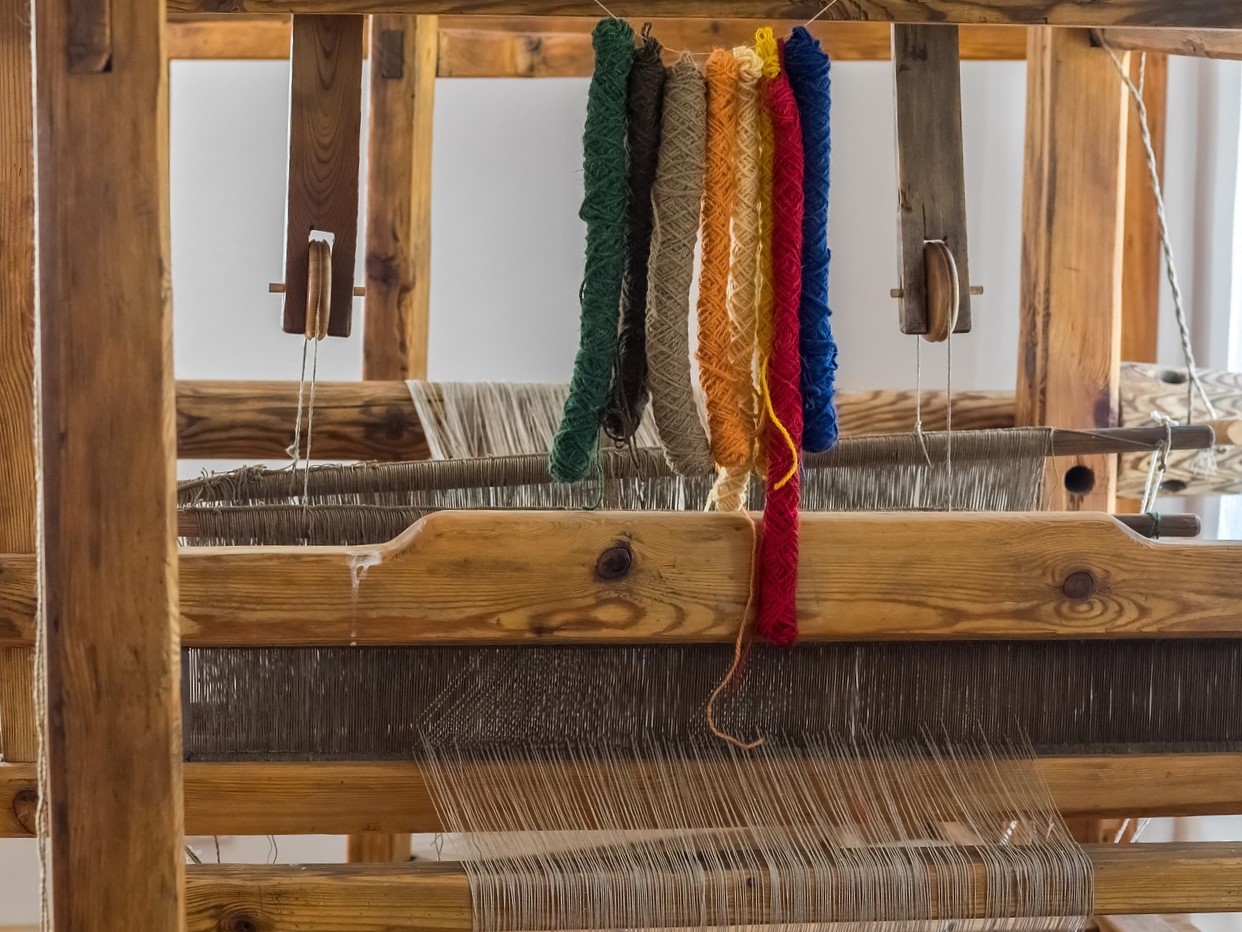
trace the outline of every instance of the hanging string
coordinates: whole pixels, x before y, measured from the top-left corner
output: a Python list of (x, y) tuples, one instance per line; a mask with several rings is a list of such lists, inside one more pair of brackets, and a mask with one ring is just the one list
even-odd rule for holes
[(625, 21), (612, 18), (599, 21), (593, 32), (595, 67), (589, 91), (584, 136), (584, 196), (579, 216), (586, 222), (586, 262), (580, 293), (581, 318), (579, 347), (561, 424), (549, 457), (550, 471), (556, 481), (567, 482), (583, 480), (591, 468), (591, 455), (597, 445), (601, 413), (607, 397), (618, 337), (618, 314), (625, 263), (625, 232), (627, 193), (626, 116), (627, 82), (633, 56), (633, 31)]
[(706, 128), (706, 87), (704, 78), (690, 58), (683, 57), (670, 68), (666, 79), (660, 149), (652, 195), (653, 220), (647, 303), (647, 358), (652, 409), (659, 436), (670, 467), (679, 475), (700, 475), (712, 472), (712, 460), (694, 394), (689, 351), (689, 305), (702, 194)]
[(739, 65), (732, 53), (719, 48), (710, 55), (706, 67), (707, 95), (707, 137), (701, 229), (701, 260), (698, 303), (698, 347), (699, 375), (707, 412), (710, 446), (714, 461), (720, 469), (739, 468), (749, 465), (750, 440), (741, 412), (744, 401), (749, 395), (749, 373), (738, 370), (733, 364), (730, 321), (727, 306), (730, 258), (730, 224), (737, 192), (735, 169), (738, 123), (737, 104)]
[[(1185, 366), (1189, 380), (1188, 386), (1186, 423), (1194, 423), (1193, 400), (1195, 392), (1199, 395), (1209, 419), (1217, 418), (1218, 414), (1199, 376), (1184, 305), (1168, 223), (1158, 163), (1154, 149), (1148, 113), (1142, 91), (1132, 80), (1125, 65), (1112, 46), (1105, 41), (1103, 45), (1110, 57), (1135, 106), (1150, 184), (1154, 197), (1166, 274), (1172, 297), (1175, 318)], [(1146, 53), (1143, 53), (1141, 68), (1145, 75)]]
[(834, 400), (837, 347), (832, 335), (828, 297), (830, 254), (826, 239), (829, 207), (831, 82), (829, 57), (805, 27), (796, 27), (785, 46), (785, 70), (799, 109), (805, 162), (801, 300), (800, 309), (801, 388), (804, 425), (803, 448), (816, 453), (830, 448), (837, 441), (838, 429)]
[(783, 70), (765, 86), (765, 98), (772, 121), (774, 145), (773, 192), (773, 340), (771, 356), (763, 374), (768, 384), (772, 422), (781, 428), (791, 443), (770, 443), (763, 532), (760, 553), (760, 600), (756, 634), (776, 644), (792, 644), (797, 638), (797, 615), (798, 513), (800, 494), (797, 453), (802, 441), (802, 401), (800, 396), (799, 309), (802, 276), (803, 164), (802, 139), (798, 108), (787, 76)]
[(603, 428), (610, 438), (619, 443), (629, 443), (638, 429), (648, 397), (648, 372), (646, 350), (646, 314), (649, 257), (652, 233), (652, 211), (651, 194), (658, 155), (665, 70), (661, 60), (661, 45), (650, 35), (651, 25), (647, 24), (642, 31), (642, 42), (634, 51), (627, 92), (627, 134), (629, 157), (626, 257), (621, 302), (621, 325), (611, 385), (603, 419)]
[(1156, 500), (1168, 470), (1168, 456), (1172, 446), (1172, 427), (1178, 424), (1175, 420), (1160, 412), (1152, 412), (1152, 420), (1165, 428), (1165, 435), (1151, 455), (1144, 491), (1140, 506), (1140, 513), (1154, 514)]

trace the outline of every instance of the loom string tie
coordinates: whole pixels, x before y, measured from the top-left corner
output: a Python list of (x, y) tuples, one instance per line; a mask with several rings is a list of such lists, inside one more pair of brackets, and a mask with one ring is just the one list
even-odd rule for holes
[(595, 67), (588, 95), (586, 126), (584, 130), (584, 196), (579, 216), (586, 222), (586, 260), (580, 292), (580, 340), (562, 420), (549, 457), (550, 470), (556, 480), (570, 482), (582, 479), (590, 470), (591, 453), (597, 443), (600, 417), (606, 402), (618, 339), (618, 321), (625, 262), (625, 236), (627, 193), (626, 115), (628, 79), (633, 59), (633, 31), (626, 21), (614, 18), (599, 21), (593, 32)]

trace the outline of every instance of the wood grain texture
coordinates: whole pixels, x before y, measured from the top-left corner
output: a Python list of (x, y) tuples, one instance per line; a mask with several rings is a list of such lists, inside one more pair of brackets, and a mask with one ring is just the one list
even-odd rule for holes
[(328, 326), (329, 336), (348, 337), (351, 329), (358, 214), (361, 113), (361, 77), (363, 46), (363, 18), (358, 16), (300, 16), (293, 19), (291, 65), (290, 139), (286, 223), (284, 330), (289, 333), (305, 333), (309, 239), (313, 231), (332, 234), (332, 296)]
[[(36, 5), (39, 293), (41, 380), (42, 565), (46, 632), (48, 799), (54, 932), (122, 932), (185, 929), (174, 481), (175, 451), (169, 264), (167, 71), (163, 55), (164, 15), (160, 0), (110, 0), (113, 58), (106, 72), (70, 75), (63, 56), (63, 36), (76, 6), (68, 0), (40, 0)], [(123, 797), (141, 802), (141, 814), (118, 801)]]
[[(593, 23), (584, 17), (441, 17), (439, 77), (588, 77), (593, 63), (589, 34)], [(289, 57), (291, 22), (286, 14), (235, 14), (226, 17), (204, 14), (179, 14), (168, 23), (167, 52), (169, 59), (285, 59)], [(667, 19), (654, 21), (655, 34), (672, 49), (705, 49), (751, 43), (756, 24), (753, 20), (719, 19)], [(891, 57), (890, 27), (884, 23), (816, 21), (809, 27), (835, 60), (883, 60)], [(966, 60), (1014, 60), (1026, 57), (1026, 36), (1021, 29), (992, 26), (967, 26), (962, 28), (961, 55)], [(789, 30), (798, 20), (773, 23), (778, 34)]]
[[(417, 762), (215, 763), (190, 762), (185, 765), (184, 799), (187, 834), (271, 834), (434, 833), (443, 829), (431, 800), (428, 773)], [(1067, 817), (1163, 817), (1242, 814), (1242, 791), (1237, 776), (1242, 768), (1242, 755), (1234, 753), (1199, 753), (1050, 757), (1036, 759), (1032, 765), (1045, 783), (1059, 811)], [(0, 837), (29, 837), (34, 833), (30, 807), (37, 789), (34, 764), (0, 765)]]
[(366, 285), (363, 361), (363, 379), (398, 380), (427, 378), (431, 256), (431, 189), (434, 95), (439, 50), (437, 17), (376, 16), (372, 24), (370, 134), (369, 138), (365, 275)]
[[(1154, 365), (1135, 364), (1122, 367), (1121, 416), (1126, 423), (1150, 423), (1152, 411), (1157, 411), (1182, 421), (1186, 420), (1187, 392), (1187, 377), (1184, 369)], [(1242, 493), (1242, 445), (1221, 445), (1215, 450), (1216, 470), (1208, 475), (1195, 466), (1195, 454), (1175, 453), (1171, 455), (1162, 494), (1182, 496), (1232, 494)], [(1222, 418), (1238, 417), (1242, 410), (1242, 373), (1202, 370), (1199, 375)], [(1144, 486), (1149, 456), (1134, 454), (1121, 457), (1118, 486), (1121, 494), (1140, 498)]]
[(927, 334), (929, 330), (929, 274), (924, 246), (930, 241), (943, 241), (952, 255), (960, 283), (955, 332), (970, 332), (971, 319), (958, 31), (954, 28), (919, 25), (896, 25), (892, 27), (895, 87), (898, 195), (898, 233), (900, 280), (899, 318), (903, 334)]
[[(33, 553), (35, 549), (35, 468), (33, 364), (35, 294), (34, 231), (34, 126), (32, 108), (32, 68), (29, 0), (0, 0), (0, 148), (0, 271), (0, 551)], [(30, 650), (0, 650), (0, 760), (31, 762), (37, 755), (31, 654)]]
[[(1022, 271), (1016, 423), (1065, 427), (1102, 427), (1117, 424), (1120, 358), (1122, 221), (1129, 101), (1107, 51), (1093, 46), (1088, 32), (1071, 30), (1031, 30), (1028, 59), (1027, 140), (1024, 189)], [(1049, 502), (1054, 509), (1113, 511), (1116, 482), (1115, 459), (1097, 456), (1063, 460), (1049, 480)]]
[[(191, 932), (217, 932), (221, 929), (253, 928), (276, 932), (312, 927), (318, 932), (467, 932), (472, 928), (470, 891), (463, 868), (454, 862), (424, 862), (413, 865), (331, 865), (310, 866), (196, 865), (187, 870), (188, 928)], [(1242, 908), (1242, 846), (1228, 843), (1173, 844), (1093, 845), (1085, 849), (1094, 869), (1095, 902), (1099, 913), (1115, 914), (1201, 911), (1227, 912)], [(962, 854), (974, 864), (976, 900), (971, 907), (972, 916), (985, 916), (987, 873), (983, 860), (966, 848)], [(660, 916), (669, 926), (686, 926), (695, 922), (670, 903)], [(934, 869), (934, 849), (908, 849), (927, 858), (928, 880), (933, 889), (941, 879)], [(933, 891), (931, 903), (940, 901)]]
[[(1164, 0), (1112, 0), (1085, 4), (1079, 0), (840, 0), (827, 9), (817, 0), (731, 0), (728, 6), (731, 17), (806, 22), (814, 17), (831, 21), (858, 20), (889, 23), (893, 22), (1098, 27), (1121, 26), (1214, 29), (1242, 29), (1242, 9), (1219, 0), (1180, 0), (1175, 5)], [(600, 8), (591, 0), (168, 0), (169, 11), (213, 13), (250, 12), (373, 13), (575, 16), (599, 18)], [(616, 16), (627, 18), (713, 18), (721, 13), (719, 0), (619, 0), (608, 7)]]
[(399, 863), (411, 861), (411, 835), (407, 833), (386, 833), (364, 832), (349, 835), (347, 842), (347, 861), (351, 863)]
[[(1138, 118), (1132, 109), (1127, 136), (1123, 238), (1121, 358), (1135, 362), (1154, 363), (1157, 355), (1161, 288), (1163, 277), (1159, 222)], [(1132, 56), (1131, 76), (1137, 85), (1143, 70), (1142, 84), (1153, 146), (1162, 177), (1166, 139), (1166, 119), (1168, 92), (1168, 59), (1163, 54), (1147, 55), (1145, 70), (1141, 65), (1141, 56)]]
[(1125, 28), (1111, 28), (1099, 31), (1099, 39), (1115, 48), (1152, 52), (1170, 55), (1226, 59), (1242, 59), (1242, 31), (1217, 29), (1156, 30)]
[[(195, 646), (252, 646), (501, 643), (731, 643), (746, 601), (752, 542), (750, 525), (741, 515), (577, 512), (443, 512), (428, 516), (387, 545), (349, 548), (188, 548), (181, 554), (183, 643)], [(1242, 583), (1242, 547), (1231, 544), (1154, 542), (1141, 538), (1107, 515), (886, 513), (804, 515), (798, 621), (804, 640), (1006, 638), (1237, 637), (1242, 623), (1234, 610)], [(34, 567), (29, 556), (0, 556), (0, 646), (28, 646), (33, 638)], [(636, 558), (628, 576), (611, 582), (596, 578), (597, 558), (621, 541)], [(1068, 576), (1091, 573), (1093, 590), (1081, 599), (1062, 591)]]

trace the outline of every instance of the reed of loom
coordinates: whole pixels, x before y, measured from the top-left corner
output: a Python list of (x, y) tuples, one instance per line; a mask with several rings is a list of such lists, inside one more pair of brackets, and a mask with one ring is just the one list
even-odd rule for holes
[[(29, 833), (35, 735), (29, 684), (36, 598), (33, 552), (44, 559), (43, 611), (58, 621), (49, 639), (46, 687), (49, 739), (53, 928), (98, 930), (244, 927), (465, 928), (469, 924), (466, 876), (456, 868), (183, 868), (179, 844), (184, 825), (208, 832), (245, 819), (250, 831), (348, 829), (392, 825), (391, 784), (358, 782), (368, 768), (259, 767), (240, 773), (188, 765), (184, 812), (178, 751), (178, 692), (169, 658), (178, 641), (178, 616), (188, 644), (244, 606), (255, 614), (227, 635), (235, 644), (280, 625), (292, 639), (329, 636), (347, 644), (353, 579), (384, 580), (366, 553), (176, 552), (173, 527), (173, 388), (168, 333), (167, 132), (164, 15), (151, 0), (92, 5), (73, 0), (39, 0), (32, 14), (0, 18), (5, 97), (1, 186), (15, 208), (0, 219), (13, 261), (0, 270), (0, 426), (3, 634), (0, 677), (4, 751), (0, 821), (7, 833)], [(1031, 32), (1028, 184), (1019, 419), (1075, 427), (1098, 426), (1112, 414), (1095, 399), (1116, 399), (1122, 175), (1126, 114), (1086, 26), (1125, 47), (1216, 56), (1237, 48), (1238, 13), (1231, 6), (1157, 7), (1118, 0), (1107, 4), (1018, 4), (971, 14), (971, 19), (1073, 27)], [(1175, 625), (1225, 637), (1236, 558), (1229, 548), (1139, 545), (1096, 520), (1047, 517), (1026, 522), (1005, 538), (1011, 557), (1037, 554), (1036, 546), (1113, 561), (1122, 552), (1147, 580), (1115, 561), (1097, 580), (1114, 592), (1140, 588), (1142, 598), (1106, 608), (1099, 625)], [(1104, 912), (1236, 909), (1237, 855), (1223, 846), (1139, 846), (1134, 849), (1088, 848), (1096, 869), (1096, 907)], [(704, 562), (691, 573), (670, 555), (707, 550), (733, 568), (744, 562), (736, 520), (680, 516), (651, 526), (639, 551), (685, 601), (708, 578)], [(506, 532), (484, 548), (483, 563), (513, 561), (512, 541), (547, 523), (545, 573), (565, 574), (565, 519), (519, 517), (510, 523), (439, 517), (422, 525), (422, 547), (449, 546), (438, 575), (452, 597), (466, 531)], [(1213, 758), (1168, 755), (1142, 772), (1140, 799), (1162, 794), (1182, 811), (1237, 811), (1236, 763), (1214, 772)], [(891, 571), (960, 539), (976, 544), (1009, 524), (960, 517), (920, 519), (918, 541), (890, 533), (910, 518), (883, 519), (857, 543), (893, 543)], [(423, 82), (438, 54), (434, 31), (406, 16), (387, 16), (371, 60), (389, 81)], [(1034, 561), (1051, 575), (1019, 593), (1031, 615), (1073, 620), (1076, 606), (1098, 607), (1086, 585), (1072, 604), (1051, 593), (1068, 564)], [(36, 138), (38, 142), (42, 452), (32, 446)], [(611, 516), (578, 516), (571, 527), (584, 573), (627, 523)], [(1069, 500), (1083, 506), (1108, 506), (1112, 485), (1107, 461), (1087, 461), (1092, 487)], [(414, 592), (409, 583), (373, 596), (364, 581), (363, 628)], [(513, 617), (504, 589), (493, 584), (474, 608), (474, 616)], [(372, 184), (371, 197), (416, 214), (406, 174), (389, 191)], [(910, 618), (907, 626), (940, 632), (952, 626), (948, 610)], [(971, 595), (932, 587), (931, 593), (969, 619)], [(582, 584), (543, 594), (563, 609), (590, 595)], [(884, 11), (838, 4), (820, 22), (867, 12), (876, 27)], [(1011, 573), (983, 556), (982, 584), (1004, 583)], [(254, 30), (237, 12), (216, 16), (222, 29)], [(35, 522), (35, 468), (42, 470), (44, 510)], [(448, 12), (421, 0), (401, 8), (411, 14)], [(142, 801), (142, 832), (133, 832), (135, 819), (127, 798)], [(303, 585), (299, 600), (282, 603), (289, 579)], [(830, 518), (824, 524), (864, 529), (868, 520)], [(32, 20), (38, 31), (37, 83), (29, 39)], [(815, 606), (824, 592), (812, 578), (804, 597)], [(430, 135), (424, 132), (405, 145), (425, 154)], [(704, 10), (676, 4), (660, 10), (675, 15)], [(937, 21), (966, 18), (952, 3)], [(585, 3), (568, 11), (594, 17), (597, 7)], [(858, 565), (856, 579), (876, 577), (876, 568)], [(345, 13), (318, 1), (314, 13)], [(490, 12), (527, 13), (500, 3)], [(794, 7), (800, 21), (819, 11)], [(417, 312), (405, 332), (420, 333)], [(412, 167), (430, 160), (392, 158)]]

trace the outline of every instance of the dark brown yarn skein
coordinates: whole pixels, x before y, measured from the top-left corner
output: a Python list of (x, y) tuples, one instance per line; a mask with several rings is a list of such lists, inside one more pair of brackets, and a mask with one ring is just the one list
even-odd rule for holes
[(638, 429), (648, 398), (648, 377), (645, 327), (648, 281), (648, 263), (652, 233), (652, 212), (651, 193), (657, 166), (665, 76), (660, 43), (650, 35), (650, 23), (643, 30), (641, 44), (636, 47), (628, 82), (627, 109), (627, 140), (629, 153), (628, 198), (625, 274), (621, 302), (621, 318), (618, 345), (607, 402), (602, 417), (603, 427), (610, 438), (620, 443), (628, 443)]

